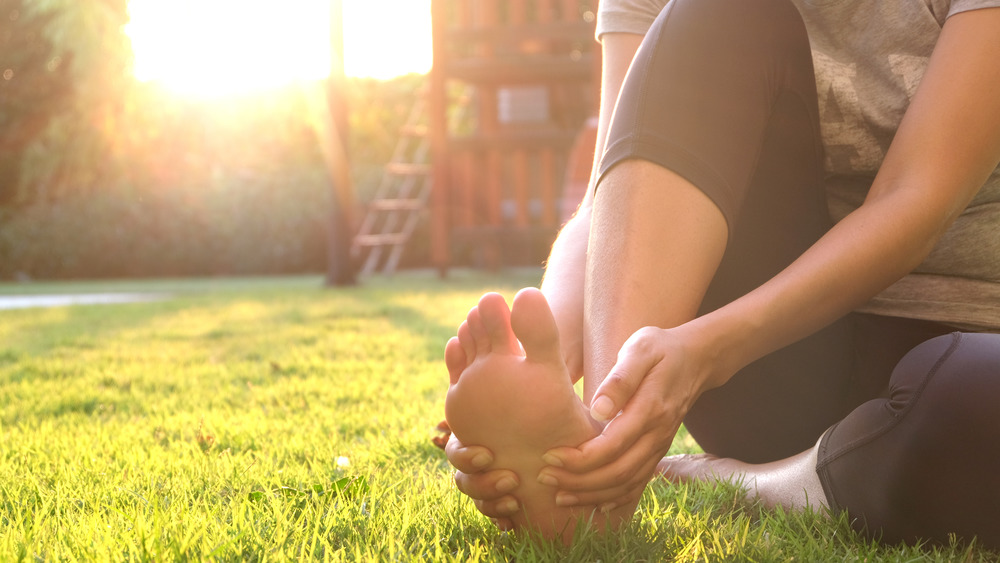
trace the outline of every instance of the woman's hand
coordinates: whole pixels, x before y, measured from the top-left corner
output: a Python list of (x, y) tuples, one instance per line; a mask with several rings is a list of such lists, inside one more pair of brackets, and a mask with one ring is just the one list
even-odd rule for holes
[(538, 481), (558, 486), (557, 503), (563, 506), (598, 505), (604, 512), (629, 503), (636, 503), (662, 457), (666, 454), (685, 415), (703, 390), (707, 375), (703, 361), (683, 329), (664, 329), (646, 327), (633, 334), (621, 348), (615, 365), (595, 393), (591, 408), (591, 415), (599, 421), (610, 420), (602, 434), (576, 448), (559, 448), (548, 451), (543, 458), (548, 465), (540, 473)]
[(445, 449), (448, 460), (456, 468), (455, 479), (456, 485), (461, 492), (472, 498), (477, 509), (486, 516), (491, 518), (500, 529), (508, 530), (513, 528), (513, 524), (509, 517), (516, 513), (520, 508), (516, 499), (506, 494), (514, 490), (518, 485), (517, 475), (510, 471), (501, 469), (491, 469), (494, 459), (493, 455), (488, 449), (477, 446), (464, 446), (453, 433), (449, 439)]

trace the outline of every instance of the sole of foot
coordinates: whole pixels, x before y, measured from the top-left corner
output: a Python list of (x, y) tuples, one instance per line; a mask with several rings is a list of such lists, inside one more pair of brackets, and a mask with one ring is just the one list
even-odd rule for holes
[(495, 456), (493, 467), (512, 470), (518, 475), (520, 486), (511, 493), (520, 502), (521, 510), (512, 519), (516, 527), (534, 531), (549, 539), (557, 538), (569, 543), (579, 522), (587, 521), (596, 529), (618, 524), (592, 508), (562, 508), (555, 505), (555, 488), (538, 483), (536, 478), (543, 465), (542, 456), (548, 449), (559, 446), (576, 446), (600, 433), (602, 427), (590, 417), (588, 410), (576, 394), (560, 352), (558, 331), (547, 301), (537, 289), (529, 288), (518, 293), (509, 310), (502, 296), (492, 293), (483, 296), (461, 325), (457, 338), (450, 341), (445, 354), (451, 383), (446, 401), (446, 416), (452, 430), (464, 444), (487, 446)]

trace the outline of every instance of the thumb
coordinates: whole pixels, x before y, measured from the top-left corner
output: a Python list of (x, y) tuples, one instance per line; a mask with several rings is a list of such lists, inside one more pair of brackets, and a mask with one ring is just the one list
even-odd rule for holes
[(617, 361), (596, 391), (590, 407), (590, 415), (599, 422), (606, 422), (612, 419), (628, 402), (642, 382), (646, 375), (660, 360), (655, 348), (655, 334), (659, 329), (652, 327), (646, 327), (633, 334), (624, 344), (618, 354)]

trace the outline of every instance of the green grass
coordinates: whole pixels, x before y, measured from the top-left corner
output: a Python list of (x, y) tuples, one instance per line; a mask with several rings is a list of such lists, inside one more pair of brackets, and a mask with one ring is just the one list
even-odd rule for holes
[[(994, 560), (997, 554), (956, 545), (948, 548), (883, 547), (855, 536), (843, 518), (767, 511), (727, 487), (655, 485), (649, 488), (632, 525), (612, 536), (585, 535), (571, 548), (498, 532), (454, 487), (445, 457), (430, 441), (442, 413), (446, 381), (441, 348), (476, 298), (487, 288), (511, 296), (518, 287), (537, 283), (538, 273), (530, 270), (496, 277), (461, 272), (444, 282), (425, 274), (370, 280), (359, 288), (321, 289), (319, 278), (0, 285), (0, 294), (93, 291), (148, 291), (173, 293), (173, 299), (151, 303), (0, 311), (0, 560), (277, 560), (310, 558), (336, 560), (501, 560), (652, 561), (744, 560), (748, 561), (825, 560), (913, 561)], [(683, 435), (674, 444), (678, 452), (696, 447)]]

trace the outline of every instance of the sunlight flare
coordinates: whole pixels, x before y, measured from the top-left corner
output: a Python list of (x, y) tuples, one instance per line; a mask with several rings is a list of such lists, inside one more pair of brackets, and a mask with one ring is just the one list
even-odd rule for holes
[[(328, 76), (331, 63), (330, 30), (330, 0), (285, 0), (280, 3), (255, 0), (130, 0), (130, 21), (125, 30), (133, 43), (135, 76), (140, 80), (161, 82), (179, 93), (196, 96), (215, 97), (270, 89), (299, 81), (319, 80)], [(430, 16), (429, 0), (389, 0), (375, 3), (368, 0), (343, 0), (345, 56), (345, 69), (348, 75), (387, 78), (413, 72), (428, 72), (431, 61)]]

